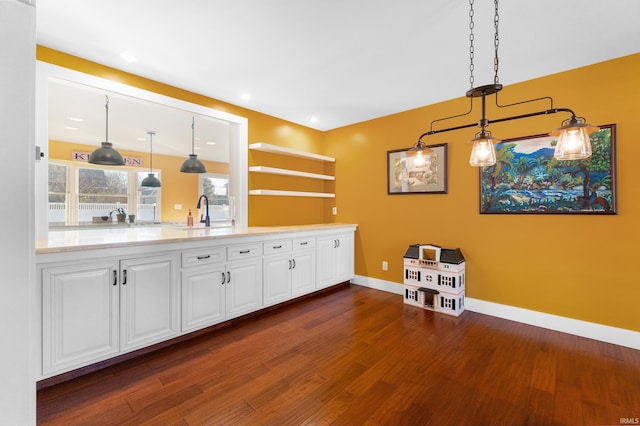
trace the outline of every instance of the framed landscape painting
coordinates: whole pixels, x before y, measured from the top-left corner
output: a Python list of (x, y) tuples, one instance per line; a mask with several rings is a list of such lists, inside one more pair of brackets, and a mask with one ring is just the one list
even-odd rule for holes
[(389, 195), (402, 194), (413, 194), (417, 193), (430, 194), (447, 194), (447, 144), (430, 145), (428, 147), (432, 149), (432, 152), (424, 156), (422, 161), (415, 161), (420, 157), (407, 155), (410, 148), (390, 151), (387, 151), (387, 192)]
[(496, 165), (480, 168), (480, 213), (487, 214), (499, 213), (516, 214), (617, 214), (616, 185), (616, 160), (615, 151), (616, 139), (615, 124), (599, 126), (600, 130), (589, 134), (592, 147), (592, 156), (586, 159), (563, 161), (557, 160), (553, 157), (557, 136), (539, 135), (506, 140), (496, 145)]

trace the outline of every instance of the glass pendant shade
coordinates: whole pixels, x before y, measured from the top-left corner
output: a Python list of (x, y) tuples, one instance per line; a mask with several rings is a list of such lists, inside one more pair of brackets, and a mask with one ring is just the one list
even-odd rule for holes
[(468, 142), (468, 144), (473, 144), (469, 163), (471, 166), (482, 167), (490, 166), (496, 164), (496, 154), (494, 144), (501, 141), (491, 136), (490, 132), (483, 130), (476, 134), (475, 138)]
[(429, 153), (434, 151), (421, 141), (419, 140), (411, 149), (407, 150), (406, 155), (413, 158), (413, 164), (418, 167), (423, 167), (426, 163), (427, 157)]
[(89, 155), (88, 162), (92, 164), (119, 166), (124, 165), (124, 160), (121, 154), (113, 148), (112, 143), (108, 142), (108, 125), (109, 99), (107, 94), (106, 96), (105, 113), (106, 135), (105, 142), (101, 142), (101, 147), (96, 149)]
[(116, 150), (112, 147), (112, 143), (108, 142), (102, 142), (100, 147), (93, 151), (89, 156), (88, 162), (92, 164), (120, 166), (124, 165), (124, 160), (121, 154)]
[(206, 168), (202, 162), (198, 159), (195, 153), (195, 119), (196, 118), (192, 117), (192, 153), (190, 154), (188, 159), (184, 161), (180, 169), (180, 172), (189, 173), (206, 173)]
[(549, 133), (552, 136), (558, 136), (557, 143), (555, 148), (554, 157), (559, 160), (578, 160), (587, 158), (592, 155), (592, 151), (589, 134), (599, 129), (598, 127), (589, 125), (574, 117), (561, 127)]

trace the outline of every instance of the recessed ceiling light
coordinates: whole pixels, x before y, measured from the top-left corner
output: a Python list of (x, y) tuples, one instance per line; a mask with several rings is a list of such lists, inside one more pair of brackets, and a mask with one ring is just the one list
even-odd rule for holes
[(198, 146), (195, 146), (194, 148), (195, 150), (199, 150), (202, 149)]
[(206, 144), (209, 145), (216, 145), (216, 142), (211, 141), (207, 141)]
[(69, 126), (64, 126), (65, 129), (71, 130), (75, 130), (79, 129), (77, 127)]
[(122, 59), (128, 62), (136, 62), (137, 58), (131, 53), (127, 52), (121, 52), (120, 55), (121, 59)]
[(70, 117), (67, 117), (68, 120), (78, 122), (83, 122), (84, 120), (84, 119), (76, 117), (68, 116)]
[(310, 120), (311, 123), (316, 123), (318, 122), (318, 118), (314, 116), (315, 117), (311, 117)]
[(136, 138), (136, 140), (141, 141), (146, 141), (146, 138), (141, 137), (137, 137), (139, 138)]
[(241, 99), (245, 101), (249, 101), (251, 100), (251, 96), (250, 94), (245, 92), (241, 94)]

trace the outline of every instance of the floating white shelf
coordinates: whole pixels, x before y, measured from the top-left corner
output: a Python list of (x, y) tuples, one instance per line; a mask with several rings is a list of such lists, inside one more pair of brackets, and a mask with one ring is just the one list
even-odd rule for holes
[(334, 176), (306, 172), (287, 169), (276, 168), (272, 167), (262, 166), (253, 166), (249, 167), (249, 172), (257, 172), (282, 175), (302, 177), (314, 179), (327, 180), (335, 180)]
[(258, 189), (254, 190), (250, 190), (248, 195), (258, 195), (281, 196), (308, 197), (333, 198), (335, 198), (335, 194), (331, 193), (310, 192), (296, 191), (273, 190), (265, 189)]
[(320, 161), (331, 162), (335, 162), (335, 158), (318, 154), (310, 153), (302, 151), (261, 142), (257, 142), (249, 145), (249, 149), (260, 151), (296, 157)]

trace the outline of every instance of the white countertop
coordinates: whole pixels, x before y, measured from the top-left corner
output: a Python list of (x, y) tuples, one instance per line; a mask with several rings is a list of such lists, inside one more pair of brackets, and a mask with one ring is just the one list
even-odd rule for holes
[(151, 243), (162, 243), (203, 240), (221, 238), (231, 238), (248, 236), (298, 232), (317, 230), (329, 230), (357, 226), (353, 224), (344, 224), (329, 223), (323, 224), (268, 227), (249, 227), (245, 228), (237, 227), (196, 227), (189, 229), (179, 229), (174, 227), (160, 226), (134, 226), (130, 228), (117, 227), (113, 228), (94, 228), (49, 231), (47, 239), (35, 240), (36, 254), (52, 253), (102, 248), (113, 248), (126, 246), (143, 245)]

